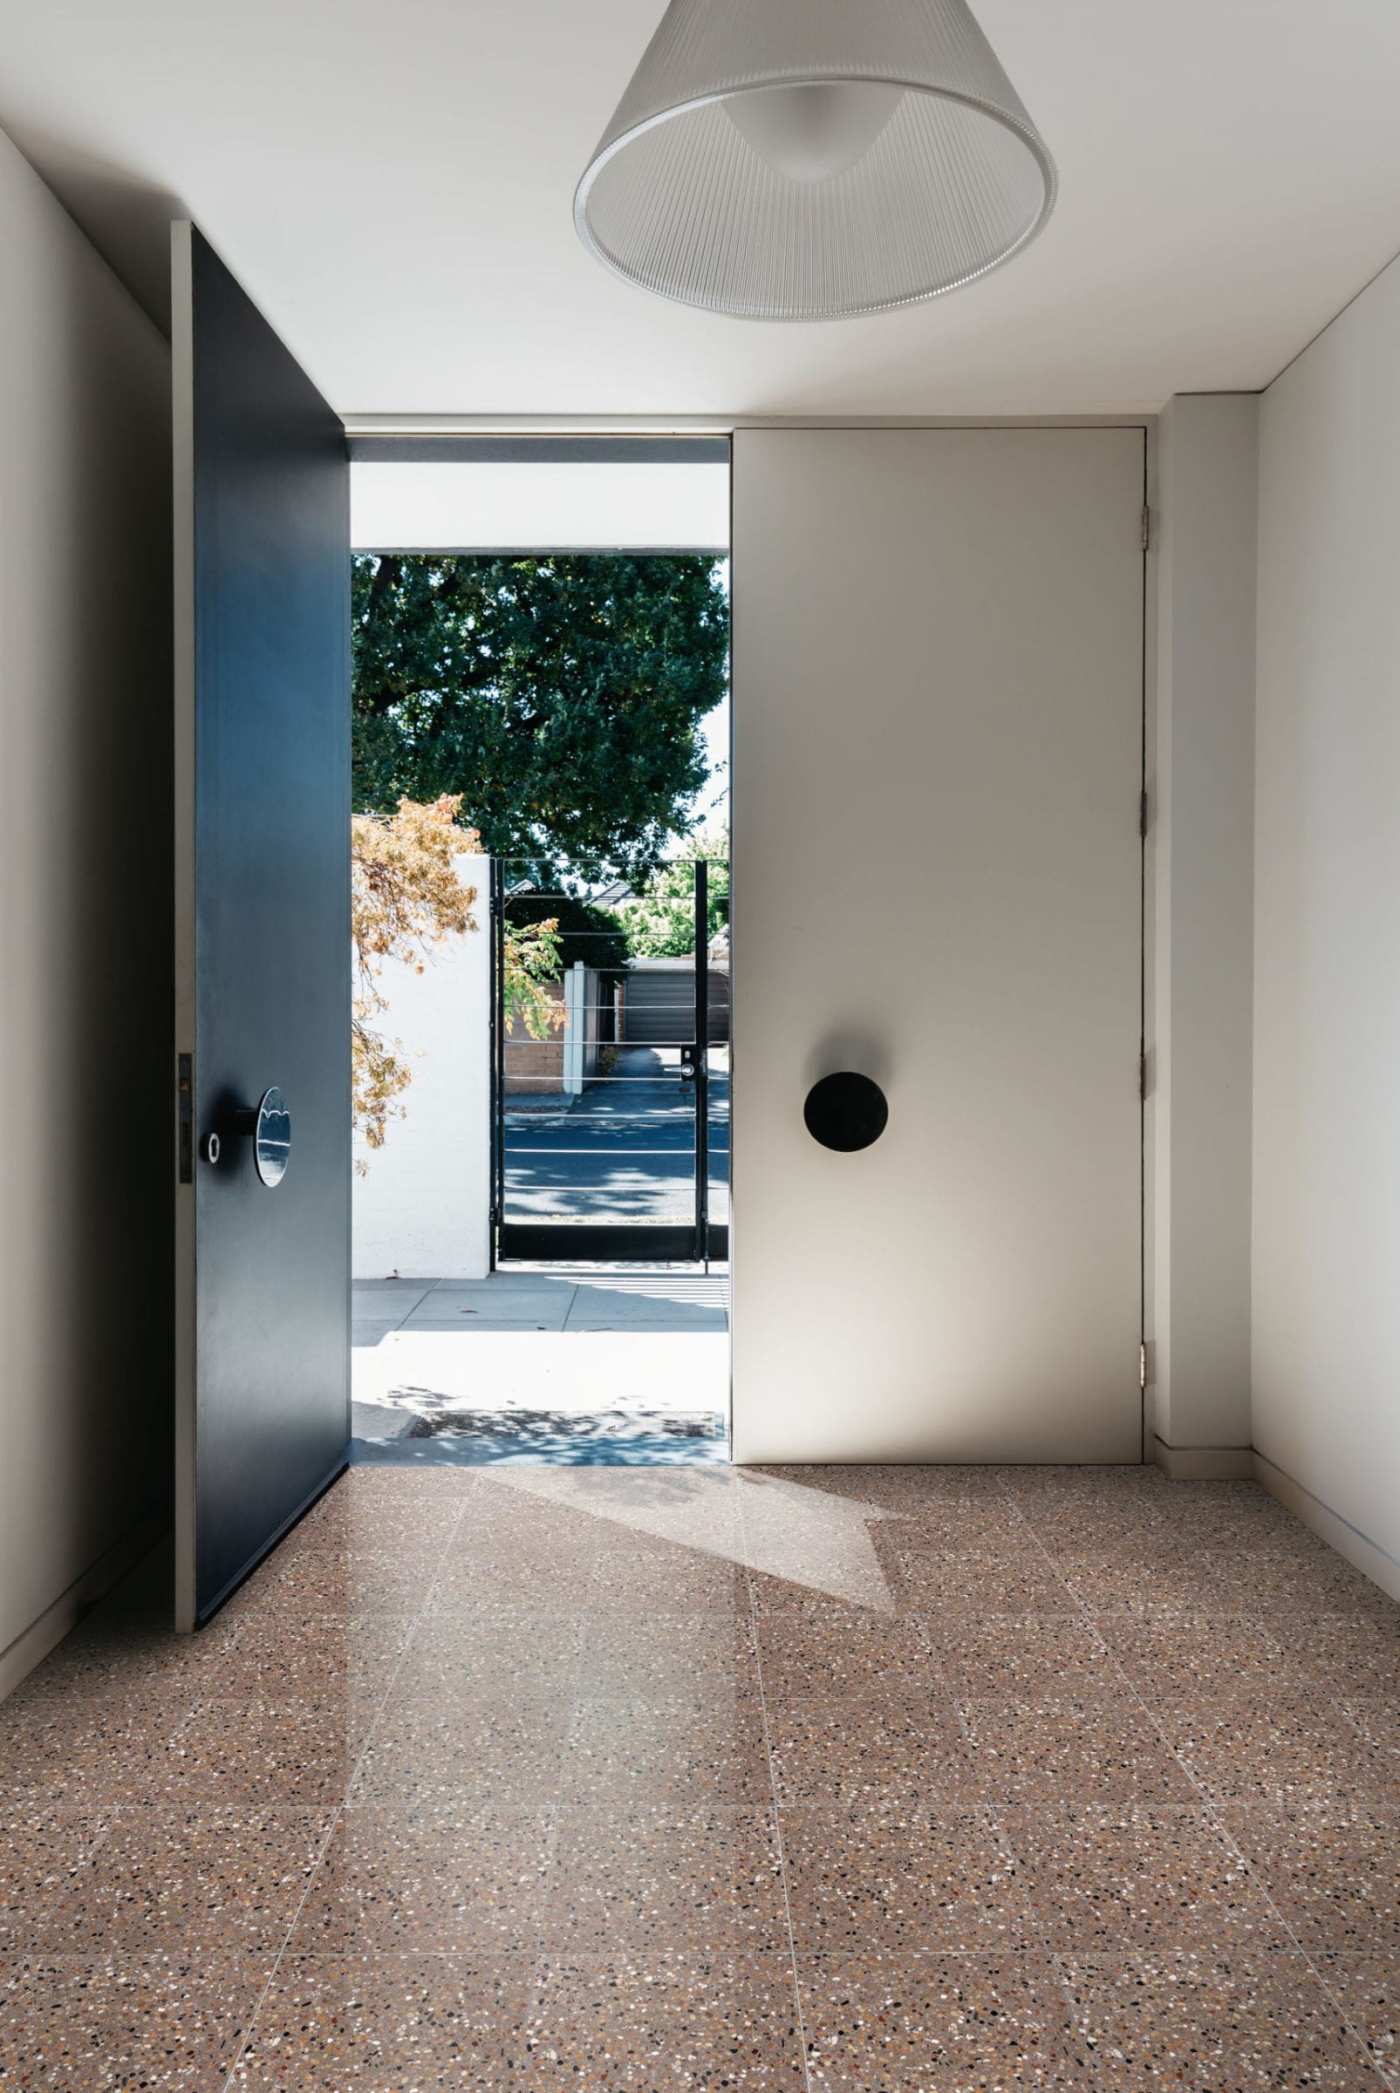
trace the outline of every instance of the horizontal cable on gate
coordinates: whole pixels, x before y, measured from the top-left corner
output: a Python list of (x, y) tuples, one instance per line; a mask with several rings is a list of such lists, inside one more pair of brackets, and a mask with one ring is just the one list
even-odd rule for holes
[[(664, 1157), (677, 1164), (693, 1163), (698, 1152), (693, 1148), (629, 1147), (609, 1151), (609, 1163), (624, 1163), (632, 1158), (653, 1157)], [(517, 1152), (516, 1162), (521, 1165), (543, 1158), (561, 1156), (597, 1156), (597, 1148), (573, 1148), (549, 1147)], [(727, 1149), (717, 1147), (712, 1142), (709, 1153), (714, 1157), (729, 1154)]]

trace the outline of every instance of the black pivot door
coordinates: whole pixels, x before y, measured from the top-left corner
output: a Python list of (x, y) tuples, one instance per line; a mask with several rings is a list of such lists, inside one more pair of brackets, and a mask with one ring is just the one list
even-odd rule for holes
[(344, 1464), (349, 1440), (350, 1020), (349, 829), (349, 470), (342, 425), (200, 234), (186, 223), (172, 228), (176, 631), (177, 1624), (200, 1624)]
[[(567, 894), (542, 891), (523, 868), (498, 860), (493, 863), (492, 901), (495, 956), (494, 1204), (496, 1261), (627, 1262), (722, 1262), (728, 1255), (729, 983), (726, 935), (715, 933), (710, 895), (726, 893), (717, 864), (701, 860), (682, 868), (688, 891), (674, 904), (670, 956), (619, 962), (620, 936), (578, 925)], [(536, 995), (529, 1017), (512, 991), (512, 932), (542, 919), (564, 926), (563, 967), (546, 1006)]]

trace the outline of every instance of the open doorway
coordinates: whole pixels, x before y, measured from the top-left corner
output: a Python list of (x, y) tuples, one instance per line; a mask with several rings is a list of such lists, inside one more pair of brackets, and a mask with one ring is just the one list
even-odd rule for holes
[(356, 1458), (382, 1461), (685, 1462), (728, 1458), (729, 938), (728, 443), (713, 440), (380, 439), (352, 449), (357, 1003), (353, 1354)]

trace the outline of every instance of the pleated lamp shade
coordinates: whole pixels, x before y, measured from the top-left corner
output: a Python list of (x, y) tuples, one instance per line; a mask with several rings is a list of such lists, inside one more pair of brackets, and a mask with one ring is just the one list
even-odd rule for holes
[(679, 302), (744, 318), (811, 321), (868, 313), (940, 295), (985, 273), (1023, 248), (1045, 223), (1057, 183), (1051, 155), (964, 0), (672, 0), (579, 185), (574, 212), (580, 236), (604, 263), (632, 283)]

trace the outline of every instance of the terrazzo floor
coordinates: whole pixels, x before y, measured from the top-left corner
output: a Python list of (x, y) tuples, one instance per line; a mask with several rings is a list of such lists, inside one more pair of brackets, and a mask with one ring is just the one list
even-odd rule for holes
[(377, 1468), (347, 1474), (206, 1632), (182, 1642), (144, 1615), (140, 1588), (91, 1619), (0, 1710), (0, 2085), (9, 2090), (188, 2089), (213, 2093), (435, 2093), (435, 2089), (943, 2093), (1062, 2088), (1365, 2091), (1400, 2083), (1400, 1609), (1251, 1484), (1168, 1484), (1154, 1470)]

